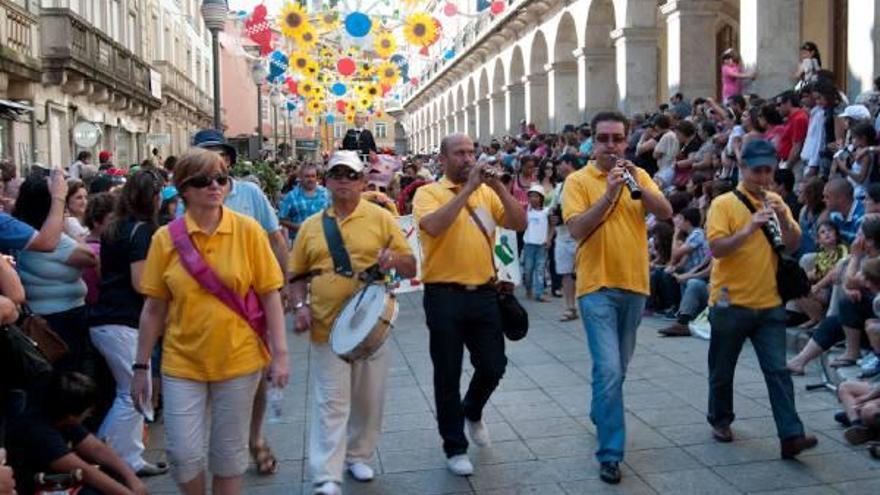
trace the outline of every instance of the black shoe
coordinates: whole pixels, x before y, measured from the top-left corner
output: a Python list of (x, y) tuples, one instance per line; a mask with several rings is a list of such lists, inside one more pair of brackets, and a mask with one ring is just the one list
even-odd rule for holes
[(847, 415), (845, 411), (838, 411), (834, 416), (834, 420), (844, 427), (848, 427), (853, 426)]
[(621, 474), (618, 462), (602, 462), (600, 466), (600, 479), (604, 482), (610, 484), (618, 484), (621, 480)]

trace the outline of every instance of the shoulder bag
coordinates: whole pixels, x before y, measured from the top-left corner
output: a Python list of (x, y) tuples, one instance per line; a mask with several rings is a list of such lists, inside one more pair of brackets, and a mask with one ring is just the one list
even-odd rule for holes
[(178, 252), (182, 264), (188, 273), (207, 291), (245, 320), (258, 336), (262, 342), (266, 345), (267, 331), (266, 317), (259, 297), (251, 286), (247, 295), (243, 298), (223, 283), (219, 277), (207, 263), (194, 245), (187, 232), (184, 218), (178, 218), (168, 224), (169, 231), (173, 243)]
[[(784, 303), (808, 295), (811, 289), (811, 285), (805, 272), (796, 259), (788, 255), (784, 251), (784, 246), (775, 247), (772, 236), (767, 225), (762, 225), (762, 231), (771, 247), (778, 257), (778, 264), (776, 276), (777, 288), (779, 294)], [(738, 190), (734, 189), (733, 193), (749, 210), (753, 214), (757, 211), (750, 201)]]
[(502, 331), (509, 340), (516, 341), (523, 339), (527, 334), (529, 325), (528, 314), (524, 308), (515, 297), (513, 283), (497, 281), (497, 270), (494, 263), (494, 241), (480, 219), (469, 205), (465, 204), (466, 210), (482, 233), (488, 244), (490, 257), (495, 275), (493, 279), (496, 284), (497, 297), (502, 323)]
[(56, 363), (67, 355), (69, 351), (68, 345), (51, 327), (47, 321), (41, 316), (36, 314), (25, 304), (22, 304), (20, 313), (21, 313), (18, 325), (23, 334), (36, 344), (37, 347), (50, 363)]

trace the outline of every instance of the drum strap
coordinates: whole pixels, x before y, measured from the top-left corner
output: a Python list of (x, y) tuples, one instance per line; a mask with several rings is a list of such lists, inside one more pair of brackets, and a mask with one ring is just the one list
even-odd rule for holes
[(351, 278), (354, 274), (349, 254), (344, 244), (342, 236), (335, 218), (328, 214), (329, 208), (324, 210), (322, 217), (322, 222), (324, 234), (334, 265), (334, 273)]

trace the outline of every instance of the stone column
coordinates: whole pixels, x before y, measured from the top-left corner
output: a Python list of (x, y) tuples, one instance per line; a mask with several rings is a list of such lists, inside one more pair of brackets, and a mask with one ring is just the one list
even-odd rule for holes
[(489, 95), (490, 128), (489, 132), (492, 137), (497, 138), (501, 137), (505, 132), (505, 97), (502, 91), (496, 91)]
[(507, 133), (511, 135), (515, 135), (519, 133), (519, 125), (521, 120), (525, 118), (525, 92), (524, 85), (520, 82), (506, 85), (503, 89), (505, 100), (505, 109), (504, 128)]
[(860, 0), (849, 4), (847, 24), (847, 59), (849, 63), (848, 85), (850, 100), (852, 101), (861, 93), (872, 90), (873, 79), (880, 71), (880, 45), (875, 41), (880, 33), (880, 0)]
[(473, 139), (476, 139), (477, 131), (477, 114), (476, 103), (471, 103), (466, 106), (465, 111), (465, 123), (463, 132), (469, 136)]
[(548, 131), (548, 98), (547, 77), (545, 73), (543, 74), (531, 74), (523, 77), (523, 81), (525, 89), (525, 118), (528, 123), (534, 123), (537, 127), (538, 131), (542, 133)]
[(487, 141), (491, 134), (490, 128), (492, 116), (490, 108), (490, 100), (488, 96), (478, 99), (476, 106), (477, 123), (476, 127), (477, 131), (477, 139), (480, 140), (481, 144)]
[(579, 113), (577, 105), (578, 99), (577, 93), (578, 65), (576, 61), (554, 62), (545, 66), (547, 72), (549, 130), (556, 132), (560, 132), (566, 124), (579, 125), (583, 119)]
[(700, 96), (715, 96), (716, 80), (720, 77), (716, 49), (715, 22), (722, 3), (718, 0), (669, 0), (661, 8), (661, 13), (666, 16), (667, 28), (667, 87), (670, 96), (681, 91), (687, 100)]
[(618, 103), (617, 92), (617, 85), (615, 77), (615, 48), (578, 48), (573, 53), (577, 57), (578, 73), (578, 111), (584, 120), (590, 120), (594, 114), (598, 112), (617, 108)]
[(801, 0), (740, 0), (740, 40), (741, 54), (745, 70), (757, 70), (757, 79), (744, 87), (744, 92), (755, 93), (768, 97), (793, 87), (794, 83), (792, 76), (796, 70), (799, 59), (801, 6)]
[(463, 108), (456, 111), (454, 115), (454, 124), (455, 122), (454, 129), (455, 133), (465, 133), (465, 112)]
[(657, 41), (659, 33), (658, 29), (651, 27), (628, 27), (614, 30), (610, 33), (616, 48), (616, 73), (618, 100), (618, 108), (627, 115), (637, 112), (651, 111), (656, 110), (657, 102), (657, 87), (659, 70), (657, 61), (658, 55)]

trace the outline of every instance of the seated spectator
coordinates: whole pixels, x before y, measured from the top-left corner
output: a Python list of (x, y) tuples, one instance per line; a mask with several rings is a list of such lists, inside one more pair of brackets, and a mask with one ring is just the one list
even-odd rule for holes
[(83, 420), (89, 415), (97, 396), (96, 386), (87, 376), (73, 372), (63, 372), (52, 380), (39, 406), (34, 405), (28, 413), (12, 418), (7, 433), (10, 465), (16, 474), (19, 494), (34, 494), (34, 476), (38, 473), (69, 473), (79, 469), (82, 473), (85, 490), (79, 493), (130, 494), (147, 494), (147, 489), (134, 473), (110, 447), (88, 432), (82, 425)]
[(865, 215), (880, 213), (880, 182), (876, 182), (868, 185), (865, 198), (863, 202), (865, 210)]
[(798, 201), (802, 206), (799, 216), (799, 225), (801, 229), (802, 235), (798, 253), (802, 255), (815, 252), (817, 249), (818, 224), (826, 208), (823, 199), (823, 194), (825, 183), (823, 179), (819, 177), (813, 177), (805, 180), (798, 195)]
[(864, 207), (861, 202), (855, 201), (853, 187), (846, 179), (836, 178), (829, 181), (825, 186), (823, 192), (823, 198), (829, 213), (830, 220), (836, 224), (844, 242), (850, 244), (854, 241), (864, 214)]
[(835, 414), (835, 420), (848, 428), (844, 432), (844, 437), (850, 444), (859, 445), (874, 439), (880, 435), (880, 384), (872, 384), (854, 381), (848, 381), (841, 384), (838, 390), (838, 397), (844, 407), (844, 411)]
[(836, 154), (831, 169), (832, 176), (838, 173), (848, 180), (854, 189), (854, 198), (861, 203), (866, 195), (867, 185), (880, 179), (880, 171), (877, 164), (875, 155), (871, 153), (866, 153), (861, 150), (875, 146), (877, 142), (876, 132), (870, 122), (861, 122), (850, 129), (851, 143)]
[[(676, 323), (658, 332), (665, 336), (684, 336), (689, 335), (688, 325), (705, 307), (708, 302), (708, 279), (710, 263), (709, 248), (705, 233), (702, 227), (702, 216), (697, 208), (686, 208), (673, 218), (676, 231), (674, 235), (671, 262), (665, 271), (665, 276), (671, 277), (682, 296), (678, 311), (675, 313)], [(684, 236), (683, 242), (674, 239)]]
[(803, 205), (798, 200), (798, 195), (794, 192), (796, 179), (794, 173), (789, 169), (777, 168), (774, 172), (773, 187), (773, 191), (780, 195), (783, 199), (796, 218), (800, 216), (800, 210)]
[(681, 143), (681, 147), (674, 163), (673, 185), (679, 188), (685, 188), (693, 173), (695, 160), (695, 156), (702, 146), (702, 140), (697, 134), (697, 128), (691, 121), (683, 120), (676, 125), (674, 133), (678, 142)]
[(808, 321), (802, 324), (801, 328), (811, 328), (817, 325), (826, 312), (830, 296), (831, 287), (834, 283), (834, 276), (833, 269), (848, 253), (848, 249), (841, 241), (838, 229), (833, 222), (825, 221), (820, 224), (818, 231), (820, 250), (816, 254), (813, 262), (813, 266), (807, 273), (808, 277), (813, 285), (809, 295), (795, 301), (796, 306), (808, 316)]

